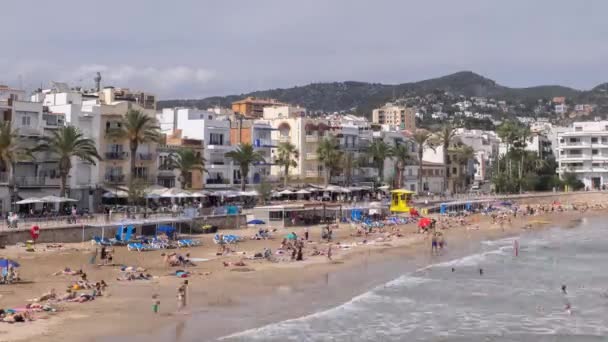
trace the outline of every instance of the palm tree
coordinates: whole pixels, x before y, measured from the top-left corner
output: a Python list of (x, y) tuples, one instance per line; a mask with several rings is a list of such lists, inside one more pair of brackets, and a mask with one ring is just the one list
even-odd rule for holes
[(246, 181), (248, 176), (249, 170), (250, 165), (257, 162), (263, 162), (264, 160), (263, 155), (256, 151), (254, 149), (252, 145), (247, 143), (243, 143), (238, 146), (236, 150), (228, 152), (224, 155), (228, 158), (230, 158), (239, 165), (241, 178), (241, 190), (244, 191), (246, 186)]
[(341, 157), (341, 153), (339, 149), (337, 141), (333, 137), (329, 137), (322, 140), (319, 144), (316, 151), (318, 156), (319, 161), (324, 165), (324, 185), (327, 187), (329, 183), (331, 176), (332, 171), (336, 169), (340, 162)]
[(418, 159), (419, 168), (418, 171), (418, 193), (422, 192), (422, 182), (423, 160), (423, 153), (425, 148), (430, 148), (434, 149), (436, 145), (432, 133), (427, 130), (423, 129), (417, 129), (413, 134), (412, 138), (417, 147)]
[(278, 147), (277, 156), (275, 162), (278, 165), (284, 167), (284, 186), (287, 187), (289, 171), (290, 167), (297, 167), (297, 160), (296, 160), (299, 156), (299, 152), (293, 144), (289, 142), (282, 142), (284, 143), (279, 143)]
[(408, 143), (401, 143), (396, 145), (393, 149), (394, 157), (396, 160), (397, 178), (396, 188), (402, 188), (403, 174), (406, 166), (411, 165), (413, 161), (412, 157), (410, 153), (410, 147)]
[(359, 163), (355, 156), (353, 152), (347, 152), (342, 154), (341, 167), (342, 165), (342, 171), (344, 175), (344, 185), (348, 187), (348, 186), (352, 185), (353, 177), (353, 173), (354, 169), (358, 167)]
[(454, 156), (456, 162), (459, 166), (460, 171), (459, 176), (459, 183), (461, 190), (467, 185), (468, 172), (467, 167), (469, 165), (469, 161), (475, 159), (475, 152), (473, 148), (466, 145), (462, 144), (457, 147), (451, 150), (453, 152)]
[(393, 155), (393, 151), (390, 145), (389, 145), (380, 139), (375, 139), (370, 145), (367, 152), (368, 156), (371, 157), (374, 164), (378, 172), (378, 182), (382, 183), (384, 175), (384, 163), (386, 159), (392, 159)]
[(50, 136), (42, 138), (42, 143), (34, 150), (44, 151), (48, 151), (59, 158), (59, 165), (58, 169), (61, 181), (60, 196), (64, 197), (66, 193), (66, 187), (67, 179), (72, 167), (72, 158), (76, 157), (95, 166), (97, 160), (101, 160), (96, 148), (94, 140), (83, 136), (79, 129), (74, 126), (66, 126), (52, 132)]
[(195, 153), (192, 149), (179, 149), (176, 153), (171, 155), (170, 159), (171, 167), (180, 171), (180, 181), (182, 189), (192, 187), (191, 171), (197, 170), (202, 172), (206, 172), (205, 165), (205, 160), (199, 153)]
[(129, 142), (129, 148), (131, 153), (130, 158), (131, 177), (134, 178), (136, 174), (136, 157), (137, 150), (140, 144), (155, 142), (160, 141), (160, 128), (156, 125), (156, 121), (153, 117), (145, 115), (142, 111), (130, 109), (122, 119), (120, 127), (113, 129), (108, 132), (110, 136), (120, 139), (127, 139)]
[(444, 188), (443, 186), (444, 193), (447, 189), (447, 176), (449, 168), (448, 161), (448, 151), (449, 147), (453, 140), (456, 134), (456, 129), (451, 124), (447, 123), (442, 126), (442, 127), (437, 133), (436, 131), (436, 136), (439, 142), (443, 148), (443, 161), (445, 168), (443, 177), (444, 181)]
[(12, 130), (10, 121), (5, 121), (0, 123), (0, 160), (4, 166), (7, 175), (9, 195), (10, 197), (10, 202), (13, 203), (15, 199), (14, 164), (19, 161), (30, 159), (32, 158), (31, 151), (25, 148), (19, 137), (18, 130)]

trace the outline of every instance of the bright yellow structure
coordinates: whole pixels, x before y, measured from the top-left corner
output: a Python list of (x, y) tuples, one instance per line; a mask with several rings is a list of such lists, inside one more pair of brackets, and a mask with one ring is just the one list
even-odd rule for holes
[(411, 208), (412, 198), (415, 192), (403, 189), (397, 189), (391, 191), (391, 196), (390, 211), (393, 212), (409, 213)]

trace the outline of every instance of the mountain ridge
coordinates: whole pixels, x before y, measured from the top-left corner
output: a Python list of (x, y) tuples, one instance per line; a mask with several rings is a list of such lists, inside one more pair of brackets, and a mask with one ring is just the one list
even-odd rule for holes
[(236, 95), (216, 96), (199, 99), (180, 99), (159, 101), (159, 108), (174, 107), (191, 107), (204, 109), (218, 105), (226, 107), (230, 107), (231, 102), (250, 96), (262, 98), (274, 98), (283, 102), (300, 105), (310, 110), (332, 112), (351, 111), (361, 115), (369, 115), (373, 109), (395, 98), (406, 97), (424, 96), (432, 92), (441, 91), (469, 97), (475, 96), (492, 98), (522, 103), (561, 96), (574, 100), (583, 99), (587, 101), (591, 101), (598, 97), (602, 97), (602, 102), (608, 103), (608, 83), (603, 83), (589, 90), (581, 90), (559, 85), (543, 85), (520, 88), (503, 86), (491, 79), (487, 78), (472, 71), (460, 71), (448, 75), (419, 81), (396, 84), (388, 84), (354, 81), (311, 83), (307, 85), (288, 88), (279, 88), (256, 91)]

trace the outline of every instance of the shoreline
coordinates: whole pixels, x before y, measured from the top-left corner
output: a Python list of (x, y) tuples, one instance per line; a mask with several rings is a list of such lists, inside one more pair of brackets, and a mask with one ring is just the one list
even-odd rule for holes
[[(87, 304), (78, 304), (44, 322), (34, 322), (11, 326), (11, 330), (44, 323), (45, 327), (37, 334), (3, 333), (0, 337), (15, 340), (36, 337), (41, 341), (73, 340), (78, 341), (173, 341), (178, 334), (186, 341), (190, 335), (199, 339), (210, 340), (280, 321), (296, 318), (338, 306), (371, 289), (417, 268), (474, 253), (481, 241), (498, 239), (525, 233), (521, 228), (530, 221), (543, 221), (532, 230), (565, 225), (579, 218), (605, 214), (606, 210), (594, 210), (586, 213), (568, 212), (519, 218), (503, 231), (498, 226), (491, 226), (481, 219), (476, 223), (485, 226), (478, 230), (468, 230), (464, 228), (453, 228), (445, 232), (450, 245), (444, 256), (431, 259), (426, 235), (414, 234), (415, 226), (403, 227), (405, 237), (386, 244), (366, 245), (335, 254), (335, 262), (328, 263), (325, 257), (308, 259), (303, 262), (265, 263), (246, 261), (254, 270), (250, 272), (222, 272), (219, 259), (201, 263), (194, 270), (200, 274), (191, 278), (190, 315), (173, 315), (174, 289), (179, 280), (163, 275), (151, 282), (111, 283), (109, 296)], [(158, 292), (163, 299), (160, 315), (151, 315), (151, 301), (149, 295)], [(147, 260), (158, 257), (155, 252), (141, 253), (124, 254), (139, 264), (145, 264)], [(348, 238), (349, 227), (341, 227), (338, 232), (340, 240)], [(199, 258), (201, 247), (187, 250)], [(88, 254), (78, 251), (82, 263)], [(111, 270), (102, 268), (101, 273), (112, 274)], [(151, 269), (155, 274), (162, 273), (163, 269)], [(222, 257), (221, 260), (235, 260), (235, 257)], [(257, 243), (276, 245), (278, 241)], [(312, 231), (312, 238), (317, 239), (319, 235)], [(282, 234), (299, 229), (286, 229)], [(594, 195), (603, 201), (606, 196)], [(203, 274), (212, 268), (210, 276)], [(206, 240), (203, 244), (213, 249)]]

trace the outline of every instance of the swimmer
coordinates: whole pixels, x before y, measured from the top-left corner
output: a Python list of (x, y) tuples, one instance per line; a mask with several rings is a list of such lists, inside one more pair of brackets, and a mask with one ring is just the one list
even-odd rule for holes
[(452, 267), (451, 270), (453, 272), (455, 272), (455, 268)]
[(479, 269), (479, 274), (482, 275), (483, 275), (484, 272), (482, 268)]
[(567, 294), (567, 288), (565, 284), (564, 283), (561, 287), (562, 292), (563, 294)]
[(566, 312), (570, 315), (572, 315), (572, 308), (570, 303), (567, 303), (565, 307)]

